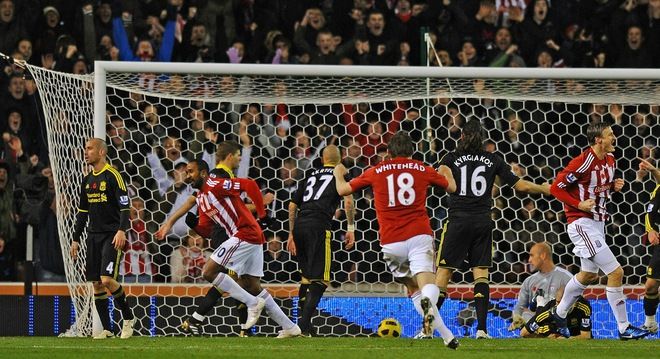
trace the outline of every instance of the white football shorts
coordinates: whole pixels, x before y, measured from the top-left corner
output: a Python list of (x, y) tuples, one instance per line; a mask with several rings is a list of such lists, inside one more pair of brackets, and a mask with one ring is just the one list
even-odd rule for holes
[(235, 237), (231, 237), (217, 248), (212, 254), (210, 258), (215, 262), (222, 266), (235, 272), (239, 276), (244, 275), (248, 275), (256, 277), (263, 277), (263, 246), (260, 244), (253, 244), (248, 242), (242, 241)]
[(598, 273), (598, 269), (602, 270), (606, 275), (612, 272), (620, 265), (611, 251), (605, 240), (605, 223), (602, 221), (596, 221), (590, 218), (580, 218), (569, 224), (568, 225), (567, 232), (575, 247), (573, 251), (581, 260), (581, 269), (587, 272)]
[(433, 238), (429, 235), (425, 234), (415, 236), (403, 241), (386, 244), (382, 246), (383, 259), (391, 272), (395, 278), (410, 277), (422, 272), (426, 272), (435, 273), (434, 259)]

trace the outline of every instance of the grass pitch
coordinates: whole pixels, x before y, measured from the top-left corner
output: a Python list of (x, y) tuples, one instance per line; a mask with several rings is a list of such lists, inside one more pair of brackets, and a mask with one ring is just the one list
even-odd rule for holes
[(508, 359), (531, 358), (570, 358), (575, 359), (598, 358), (629, 358), (633, 359), (654, 357), (660, 349), (660, 342), (656, 339), (624, 342), (613, 340), (592, 340), (588, 341), (537, 339), (500, 339), (486, 340), (460, 339), (461, 347), (456, 351), (445, 348), (440, 339), (428, 340), (365, 338), (298, 338), (279, 340), (272, 338), (201, 338), (167, 337), (148, 338), (140, 337), (123, 340), (117, 339), (95, 340), (84, 338), (23, 337), (0, 337), (0, 358), (46, 358), (50, 359), (105, 358), (174, 359), (189, 358), (282, 358), (290, 359), (313, 358), (372, 358), (379, 359), (402, 358), (480, 358), (491, 359), (504, 358)]

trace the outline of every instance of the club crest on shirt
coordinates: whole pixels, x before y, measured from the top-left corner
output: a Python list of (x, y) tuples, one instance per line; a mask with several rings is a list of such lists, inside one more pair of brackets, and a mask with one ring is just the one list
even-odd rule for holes
[(575, 183), (577, 181), (577, 177), (572, 173), (569, 173), (566, 177), (566, 181), (569, 183)]
[(101, 191), (105, 191), (106, 189), (106, 181), (101, 181), (100, 184), (99, 190)]

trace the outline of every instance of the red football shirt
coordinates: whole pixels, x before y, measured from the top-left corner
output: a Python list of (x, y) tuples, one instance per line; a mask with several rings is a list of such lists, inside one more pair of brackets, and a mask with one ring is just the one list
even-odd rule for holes
[(350, 181), (350, 185), (353, 191), (370, 186), (373, 191), (381, 244), (386, 244), (403, 241), (415, 236), (423, 234), (433, 235), (426, 207), (427, 188), (431, 185), (441, 186), (444, 190), (448, 185), (447, 179), (432, 168), (419, 161), (407, 158), (399, 157), (391, 160), (384, 161), (367, 170), (360, 176)]
[(255, 244), (261, 244), (265, 243), (264, 235), (258, 223), (241, 198), (240, 193), (246, 192), (255, 205), (260, 218), (266, 215), (262, 196), (258, 186), (253, 180), (237, 178), (220, 178), (211, 173), (197, 195), (198, 212), (200, 219), (195, 231), (202, 236), (208, 238), (211, 233), (214, 223), (221, 225), (229, 237), (236, 237), (240, 240)]
[[(551, 187), (551, 192), (554, 197), (564, 203), (564, 208), (568, 223), (583, 217), (591, 218), (597, 221), (604, 221), (608, 219), (607, 202), (611, 195), (611, 189), (614, 181), (615, 163), (614, 155), (608, 153), (602, 160), (598, 158), (591, 148), (581, 154), (570, 161), (564, 170), (560, 172)], [(578, 209), (579, 202), (594, 198), (596, 205), (591, 212), (585, 212)]]

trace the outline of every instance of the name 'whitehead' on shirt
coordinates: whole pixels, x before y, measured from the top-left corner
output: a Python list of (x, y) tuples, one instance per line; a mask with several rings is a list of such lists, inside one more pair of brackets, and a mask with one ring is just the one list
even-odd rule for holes
[(375, 173), (379, 174), (386, 171), (397, 170), (416, 170), (421, 172), (425, 172), (426, 168), (422, 165), (417, 163), (411, 162), (409, 163), (401, 163), (385, 164), (375, 169)]

